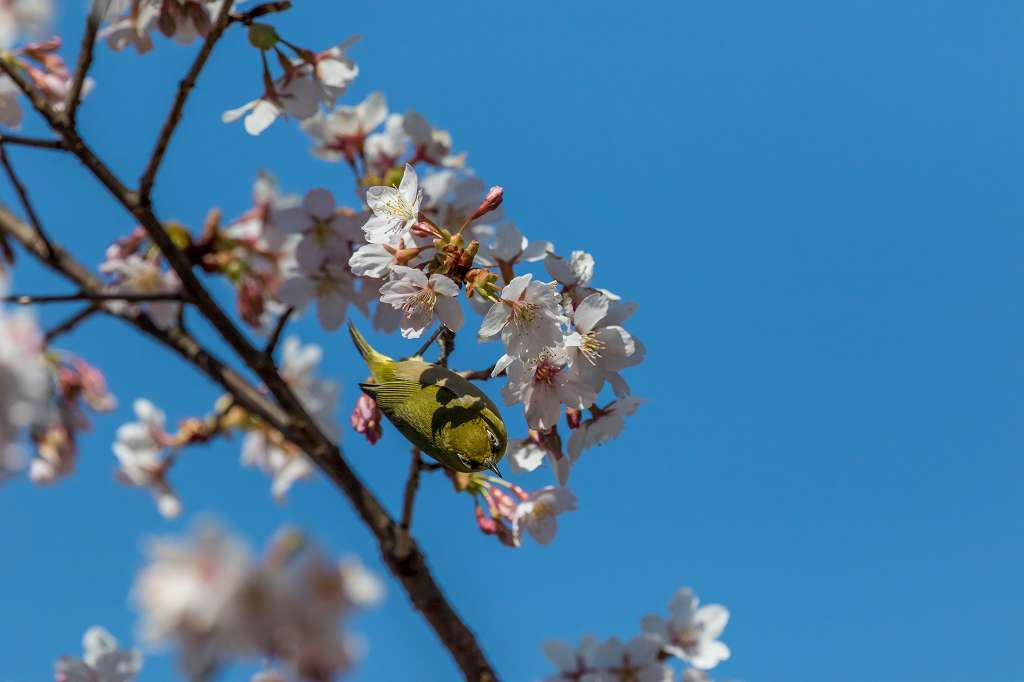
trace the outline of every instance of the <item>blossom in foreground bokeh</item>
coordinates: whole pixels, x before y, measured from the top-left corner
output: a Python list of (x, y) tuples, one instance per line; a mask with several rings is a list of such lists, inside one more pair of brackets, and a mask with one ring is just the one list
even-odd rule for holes
[(92, 626), (85, 633), (82, 641), (83, 657), (63, 656), (54, 665), (54, 675), (57, 682), (132, 682), (141, 671), (143, 664), (143, 657), (140, 651), (121, 649), (118, 642), (107, 629), (97, 626)]
[(358, 562), (350, 559), (337, 563), (330, 561), (299, 532), (285, 529), (278, 534), (258, 561), (243, 542), (216, 524), (205, 523), (188, 539), (158, 539), (149, 543), (147, 563), (136, 579), (132, 597), (142, 616), (141, 633), (146, 642), (174, 644), (184, 673), (191, 679), (202, 679), (232, 659), (259, 657), (278, 663), (300, 679), (328, 680), (352, 667), (358, 650), (354, 639), (344, 631), (344, 622), (355, 610), (376, 604), (382, 596), (381, 584)]

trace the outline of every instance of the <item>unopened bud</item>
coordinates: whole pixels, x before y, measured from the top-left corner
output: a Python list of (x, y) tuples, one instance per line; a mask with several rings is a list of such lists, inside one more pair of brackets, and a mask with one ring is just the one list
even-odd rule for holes
[(425, 238), (430, 237), (437, 236), (437, 230), (431, 224), (424, 221), (417, 221), (410, 230), (416, 236)]
[(382, 437), (382, 430), (381, 426), (382, 414), (375, 400), (364, 394), (359, 397), (350, 418), (351, 425), (356, 432), (363, 434), (371, 445), (376, 443)]
[(252, 46), (261, 50), (267, 50), (273, 48), (279, 39), (274, 27), (266, 24), (253, 23), (250, 27), (248, 33), (248, 37), (249, 41)]
[(491, 187), (480, 206), (471, 214), (469, 221), (472, 221), (498, 208), (501, 204), (503, 200), (503, 189), (500, 185)]

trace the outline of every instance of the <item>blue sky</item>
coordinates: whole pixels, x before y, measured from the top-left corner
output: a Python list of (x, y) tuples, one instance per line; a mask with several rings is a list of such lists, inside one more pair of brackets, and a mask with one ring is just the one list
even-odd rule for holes
[[(1022, 679), (1020, 599), (1024, 386), (1021, 255), (1024, 248), (1023, 8), (1012, 2), (783, 2), (390, 3), (304, 3), (274, 23), (292, 40), (319, 49), (353, 33), (364, 37), (352, 53), (362, 70), (347, 102), (381, 88), (395, 111), (413, 108), (448, 130), (485, 180), (505, 186), (507, 211), (530, 238), (551, 239), (560, 251), (585, 248), (597, 258), (596, 283), (642, 303), (629, 326), (648, 346), (648, 361), (628, 375), (635, 393), (648, 399), (619, 440), (587, 454), (571, 478), (581, 511), (565, 517), (555, 543), (511, 551), (476, 533), (469, 504), (436, 475), (424, 483), (414, 528), (434, 569), (506, 680), (534, 680), (550, 671), (538, 647), (548, 637), (629, 636), (683, 584), (733, 611), (724, 639), (734, 651), (715, 677), (748, 680)], [(322, 480), (297, 486), (285, 507), (273, 504), (263, 475), (237, 466), (238, 440), (186, 452), (173, 474), (188, 510), (179, 522), (164, 522), (143, 493), (115, 484), (109, 443), (136, 396), (151, 397), (174, 420), (206, 410), (218, 392), (177, 360), (111, 320), (84, 326), (64, 342), (106, 371), (122, 407), (83, 440), (79, 471), (49, 490), (16, 480), (0, 489), (2, 528), (0, 681), (44, 680), (56, 655), (77, 652), (83, 629), (99, 622), (130, 642), (135, 618), (126, 597), (144, 536), (183, 532), (195, 517), (211, 510), (259, 547), (281, 523), (299, 523), (334, 552), (358, 554), (379, 568), (374, 545), (343, 500)], [(235, 216), (245, 208), (256, 170), (268, 168), (290, 192), (324, 185), (352, 203), (348, 169), (314, 160), (296, 125), (279, 123), (257, 140), (219, 122), (219, 114), (260, 91), (257, 60), (239, 32), (219, 47), (190, 104), (155, 193), (158, 212), (196, 227), (211, 205)], [(100, 48), (94, 72), (99, 84), (79, 116), (88, 139), (121, 174), (135, 178), (193, 50), (162, 42), (145, 58)], [(44, 151), (13, 150), (47, 224), (91, 264), (132, 224), (75, 162)], [(384, 605), (355, 623), (371, 644), (355, 680), (451, 680), (455, 669), (394, 584)], [(390, 429), (374, 449), (345, 433), (348, 457), (376, 493), (395, 509), (407, 466), (407, 448)], [(341, 420), (357, 396), (358, 363), (346, 337), (321, 333), (311, 317), (295, 324), (296, 334), (325, 346), (325, 372), (344, 383)], [(470, 368), (493, 361), (496, 346), (479, 346), (466, 335), (454, 361)], [(34, 267), (18, 269), (18, 291), (67, 291)], [(59, 28), (77, 45), (81, 11), (67, 2)], [(174, 679), (173, 663), (155, 656), (143, 679)], [(520, 481), (532, 488), (551, 482), (547, 469)], [(403, 353), (400, 339), (378, 339), (386, 352)], [(65, 314), (57, 309), (40, 311), (45, 322)], [(225, 679), (247, 679), (240, 667)]]

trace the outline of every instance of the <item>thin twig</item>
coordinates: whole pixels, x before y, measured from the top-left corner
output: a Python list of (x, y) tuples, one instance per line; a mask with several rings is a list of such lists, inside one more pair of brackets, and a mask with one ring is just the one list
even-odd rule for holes
[(278, 344), (283, 331), (287, 323), (296, 309), (290, 306), (278, 319), (270, 337), (264, 350), (264, 354), (272, 358), (275, 350)]
[(108, 301), (119, 301), (140, 303), (162, 301), (182, 301), (180, 293), (125, 293), (94, 291), (81, 291), (70, 294), (18, 295), (10, 295), (2, 298), (2, 302), (22, 305), (87, 301), (99, 302)]
[(496, 363), (488, 367), (480, 370), (464, 371), (456, 372), (462, 377), (469, 380), (485, 381), (493, 378), (492, 374)]
[(4, 133), (0, 137), (0, 144), (11, 144), (58, 151), (66, 151), (67, 147), (63, 140), (56, 139), (56, 140), (29, 137)]
[(70, 124), (74, 125), (77, 117), (77, 111), (81, 101), (82, 90), (94, 57), (94, 48), (100, 23), (99, 12), (95, 9), (89, 13), (79, 52), (78, 59), (71, 88), (65, 103), (66, 116)]
[(146, 168), (141, 177), (139, 185), (139, 196), (143, 206), (148, 204), (153, 184), (169, 143), (181, 118), (186, 101), (209, 57), (214, 46), (220, 38), (229, 24), (231, 16), (232, 0), (226, 0), (221, 7), (220, 11), (187, 75), (180, 81), (176, 98), (160, 132)]
[(446, 327), (442, 323), (422, 345), (417, 352), (409, 357), (421, 357), (438, 338)]
[(409, 475), (405, 486), (403, 503), (400, 526), (403, 530), (408, 531), (411, 525), (414, 507), (414, 502), (418, 487), (421, 469), (423, 465), (421, 458), (419, 449), (414, 447), (412, 450), (412, 458), (409, 471)]
[(436, 363), (443, 367), (447, 367), (449, 358), (454, 351), (456, 333), (444, 326), (443, 331), (439, 341), (440, 352), (439, 357)]
[(46, 346), (60, 336), (71, 331), (81, 323), (90, 317), (100, 309), (97, 303), (91, 303), (46, 332), (44, 339)]
[(279, 0), (281, 1), (263, 3), (241, 14), (232, 14), (231, 21), (244, 24), (248, 26), (252, 24), (253, 20), (272, 13), (281, 12), (290, 9), (293, 4), (288, 0)]
[(54, 251), (52, 243), (47, 235), (29, 198), (25, 187), (16, 173), (6, 153), (6, 145), (0, 143), (0, 161), (18, 196), (21, 204), (31, 224), (45, 244), (51, 257)]

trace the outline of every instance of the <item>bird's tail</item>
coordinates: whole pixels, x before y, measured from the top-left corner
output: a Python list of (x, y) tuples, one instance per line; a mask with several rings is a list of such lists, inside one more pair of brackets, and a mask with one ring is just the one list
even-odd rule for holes
[(379, 377), (380, 371), (391, 364), (393, 359), (373, 349), (351, 321), (348, 326), (350, 334), (357, 349), (371, 371), (375, 377)]

